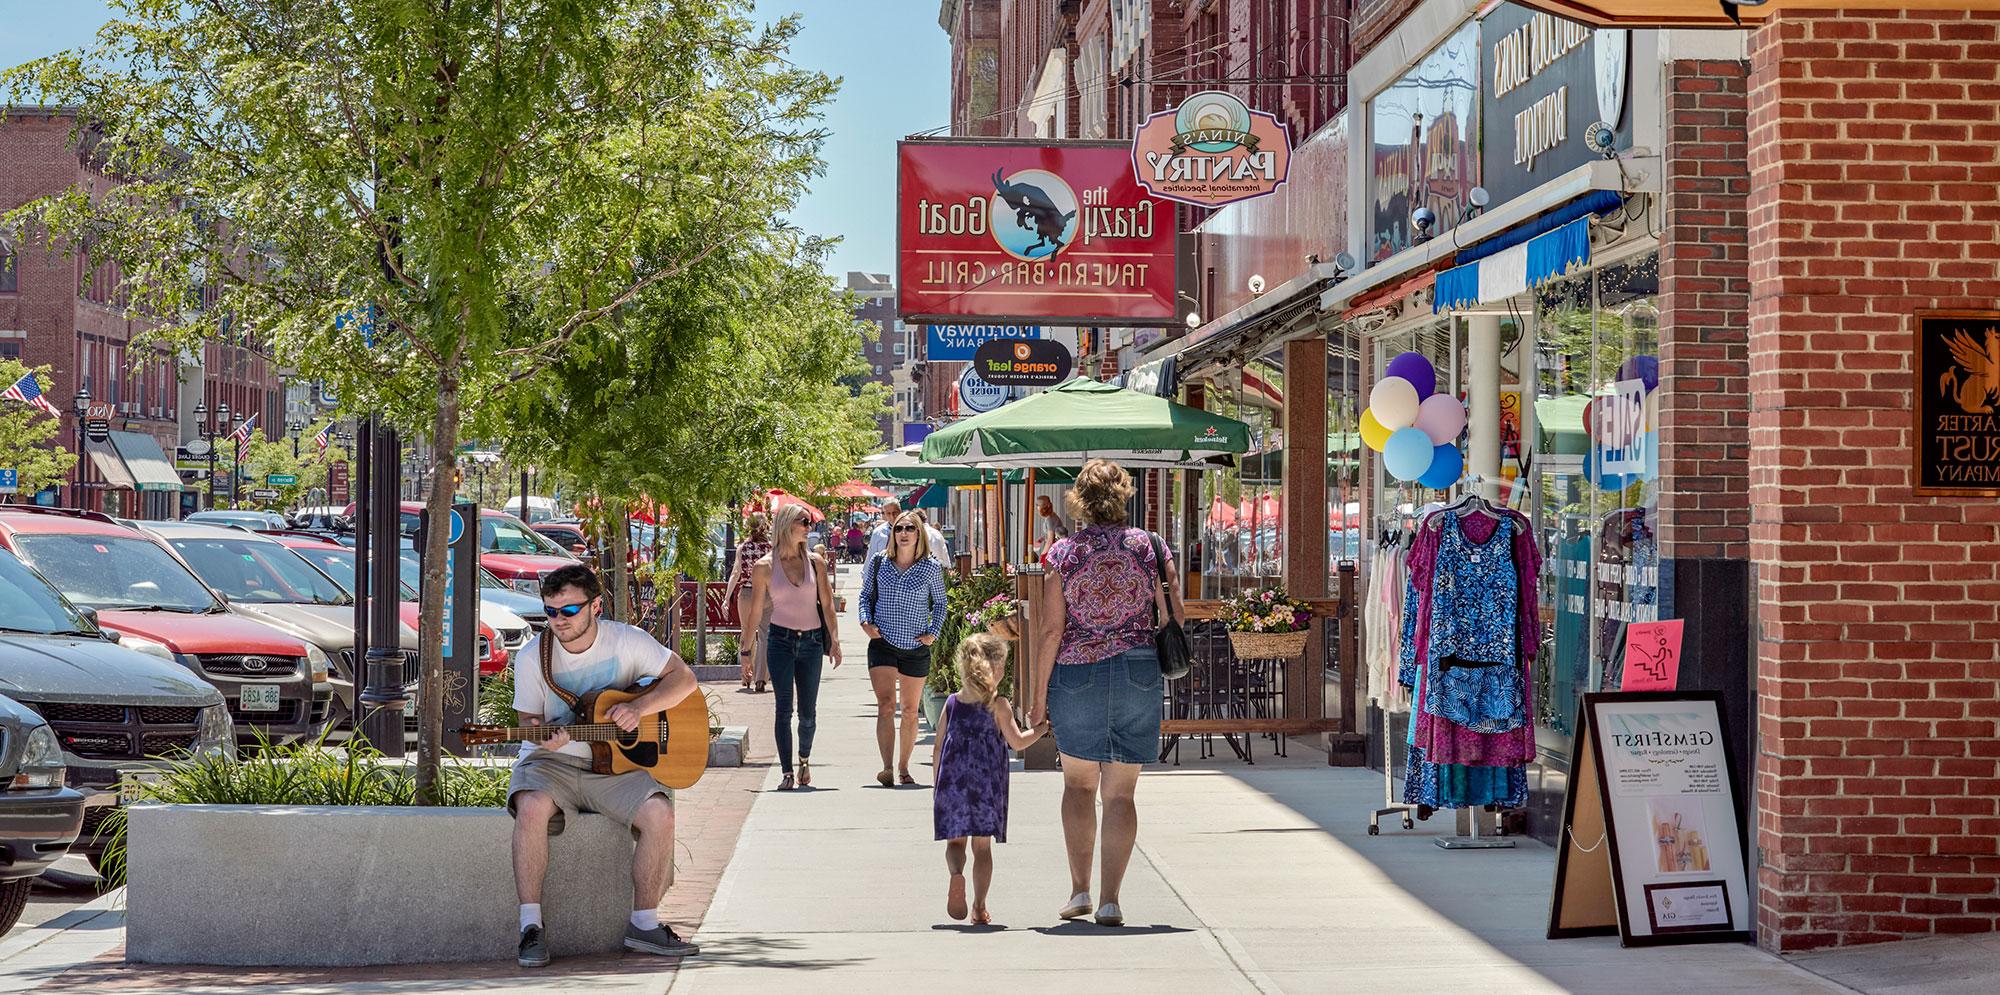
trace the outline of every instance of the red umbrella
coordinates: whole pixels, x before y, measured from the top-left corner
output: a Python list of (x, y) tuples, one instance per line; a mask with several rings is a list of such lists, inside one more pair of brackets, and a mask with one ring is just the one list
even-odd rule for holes
[(851, 480), (831, 488), (829, 494), (841, 498), (885, 500), (893, 496), (889, 491), (857, 480)]
[(1208, 524), (1215, 528), (1226, 528), (1235, 525), (1237, 521), (1236, 509), (1218, 496), (1212, 501), (1207, 518)]
[(781, 489), (773, 488), (766, 495), (749, 503), (745, 509), (745, 514), (767, 511), (790, 505), (805, 509), (810, 522), (818, 522), (823, 520), (825, 516), (820, 510), (807, 501)]

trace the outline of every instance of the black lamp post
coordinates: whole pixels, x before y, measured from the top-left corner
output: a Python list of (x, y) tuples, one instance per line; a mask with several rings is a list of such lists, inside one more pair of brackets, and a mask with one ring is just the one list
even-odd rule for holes
[(86, 442), (86, 427), (91, 395), (87, 387), (80, 386), (74, 398), (74, 408), (77, 424), (77, 472), (73, 506), (79, 508), (85, 507), (84, 485), (87, 465)]
[(289, 419), (285, 427), (293, 443), (293, 452), (295, 463), (300, 457), (300, 436), (306, 424), (301, 419)]

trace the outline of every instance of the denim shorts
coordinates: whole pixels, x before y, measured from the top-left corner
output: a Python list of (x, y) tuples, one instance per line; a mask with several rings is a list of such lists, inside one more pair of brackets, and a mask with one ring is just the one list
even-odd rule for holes
[(1142, 764), (1158, 761), (1164, 687), (1156, 650), (1148, 644), (1090, 663), (1056, 664), (1050, 677), (1048, 713), (1060, 753), (1084, 761)]

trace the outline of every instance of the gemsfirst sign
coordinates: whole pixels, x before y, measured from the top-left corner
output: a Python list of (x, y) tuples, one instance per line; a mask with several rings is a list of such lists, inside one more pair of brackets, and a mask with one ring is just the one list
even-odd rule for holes
[(995, 339), (987, 342), (976, 351), (971, 368), (987, 383), (1005, 387), (1050, 387), (1069, 379), (1073, 362), (1068, 350), (1059, 342), (1043, 339)]
[(965, 140), (908, 140), (898, 144), (898, 317), (935, 324), (1070, 324), (1176, 325), (1176, 212), (1173, 204), (1148, 195), (1134, 179), (1130, 145), (1122, 142)]

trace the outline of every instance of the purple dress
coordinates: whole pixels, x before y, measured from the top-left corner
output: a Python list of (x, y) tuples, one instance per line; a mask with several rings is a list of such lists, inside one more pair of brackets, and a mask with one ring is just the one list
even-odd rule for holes
[(962, 704), (955, 693), (946, 698), (942, 763), (935, 773), (934, 802), (935, 839), (940, 841), (969, 837), (988, 836), (1005, 843), (1010, 762), (1007, 746), (990, 709), (984, 705)]

